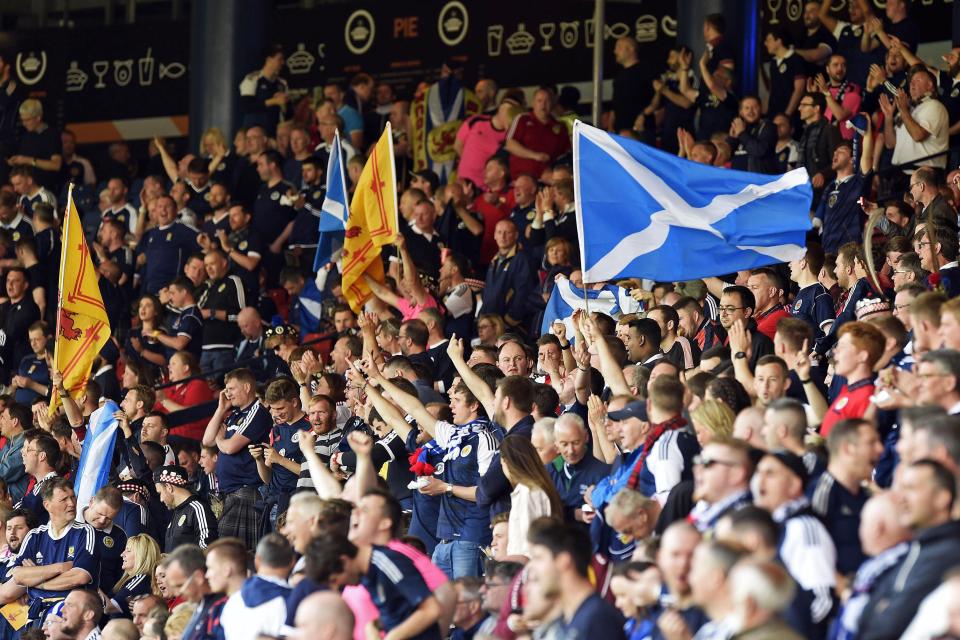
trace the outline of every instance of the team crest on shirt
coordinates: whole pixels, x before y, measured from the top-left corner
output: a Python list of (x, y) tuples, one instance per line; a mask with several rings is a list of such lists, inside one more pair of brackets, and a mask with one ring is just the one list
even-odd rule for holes
[(114, 540), (109, 536), (105, 536), (103, 540), (103, 543), (105, 547), (109, 549), (113, 548), (114, 544)]
[(434, 475), (442, 475), (444, 470), (444, 462), (442, 461), (440, 462), (438, 462), (438, 463), (435, 467)]
[(18, 231), (14, 231), (12, 235), (13, 242), (14, 241), (19, 241), (20, 237), (20, 232)]
[(527, 220), (532, 221), (535, 217), (536, 213), (535, 209), (530, 209), (532, 210), (528, 212), (526, 216)]
[(238, 246), (239, 249), (242, 250), (246, 250), (248, 245), (247, 241), (242, 241)]
[(36, 364), (32, 364), (34, 365), (31, 365), (27, 373), (30, 374), (31, 374), (35, 371), (36, 367)]
[(833, 192), (829, 195), (828, 200), (828, 206), (832, 208), (833, 207), (835, 206), (838, 199), (838, 194), (837, 192)]
[(835, 407), (835, 410), (838, 411), (842, 410), (849, 402), (849, 397), (846, 396), (839, 399), (838, 400)]
[(293, 443), (298, 443), (300, 439), (300, 431), (296, 432), (292, 435), (291, 439)]
[(313, 193), (313, 199), (319, 199), (322, 195), (322, 191), (320, 190), (318, 190)]
[(226, 167), (225, 163), (222, 162), (218, 165), (217, 170), (218, 171), (223, 171), (227, 168)]
[(802, 301), (798, 299), (794, 304), (793, 310), (794, 314), (796, 314), (800, 312), (802, 305)]
[(275, 200), (273, 201), (279, 200), (281, 194), (277, 191), (273, 191), (270, 196), (271, 200)]
[(38, 564), (42, 564), (43, 562), (43, 556), (42, 552), (38, 551), (35, 557), (37, 565)]
[(950, 95), (953, 98), (960, 96), (960, 87), (954, 87)]
[(778, 70), (781, 74), (786, 72), (787, 68), (786, 64), (781, 62), (778, 66)]
[(460, 454), (461, 457), (468, 457), (472, 451), (472, 447), (468, 444), (461, 449)]
[(185, 522), (186, 518), (186, 517), (185, 513), (184, 515), (181, 515), (178, 521), (178, 526), (183, 526)]
[(68, 555), (67, 553), (68, 558), (73, 558), (75, 555), (75, 548), (72, 544), (68, 549)]
[(171, 241), (172, 239), (172, 232), (168, 232), (166, 235), (166, 239), (167, 241)]
[(225, 289), (225, 283), (224, 283), (220, 285), (217, 290), (219, 292), (223, 292)]

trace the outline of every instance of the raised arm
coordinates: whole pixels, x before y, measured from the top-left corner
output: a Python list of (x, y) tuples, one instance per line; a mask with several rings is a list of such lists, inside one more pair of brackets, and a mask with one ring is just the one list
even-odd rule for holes
[[(317, 494), (323, 499), (339, 498), (342, 493), (342, 487), (340, 483), (333, 475), (328, 467), (324, 464), (315, 450), (316, 436), (311, 429), (300, 433), (300, 439), (299, 446), (305, 460)], [(358, 461), (357, 471), (359, 472), (360, 466)]]
[(392, 307), (397, 308), (399, 303), (399, 297), (383, 284), (375, 280), (365, 273), (364, 276), (365, 281), (370, 288), (372, 293), (379, 299)]
[[(383, 375), (381, 371), (374, 366), (369, 366), (367, 372), (370, 379), (375, 381), (405, 413), (413, 416), (418, 426), (434, 437), (436, 432), (437, 419), (432, 416), (418, 398), (403, 391)], [(367, 391), (371, 391), (368, 386)]]
[(583, 322), (590, 334), (588, 338), (596, 348), (597, 355), (600, 361), (601, 369), (605, 384), (610, 388), (612, 393), (616, 395), (630, 395), (631, 391), (623, 374), (622, 369), (615, 360), (604, 336), (600, 335), (598, 326), (593, 318), (584, 315)]
[(159, 154), (160, 154), (162, 163), (167, 176), (172, 183), (176, 183), (179, 179), (178, 167), (176, 162), (169, 154), (166, 148), (164, 139), (156, 135), (153, 140)]
[(463, 356), (463, 341), (454, 334), (448, 341), (447, 354), (460, 376), (463, 382), (484, 408), (488, 416), (493, 416), (495, 412), (495, 406), (494, 393), (487, 384), (467, 364)]

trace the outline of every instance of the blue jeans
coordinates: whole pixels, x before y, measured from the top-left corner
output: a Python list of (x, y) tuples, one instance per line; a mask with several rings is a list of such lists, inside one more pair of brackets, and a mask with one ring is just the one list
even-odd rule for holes
[[(226, 367), (236, 361), (236, 355), (232, 349), (219, 349), (215, 350), (206, 350), (201, 352), (200, 365), (201, 369), (205, 372)], [(218, 379), (222, 379), (225, 372), (221, 372), (217, 374)]]
[(434, 550), (432, 558), (433, 563), (439, 568), (452, 580), (466, 576), (481, 577), (482, 573), (483, 554), (479, 543), (463, 540), (441, 541)]

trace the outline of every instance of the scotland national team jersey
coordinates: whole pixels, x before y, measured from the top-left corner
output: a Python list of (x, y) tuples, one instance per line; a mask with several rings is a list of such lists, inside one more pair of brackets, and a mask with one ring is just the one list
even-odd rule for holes
[[(312, 429), (305, 417), (294, 423), (274, 425), (270, 435), (270, 444), (281, 456), (300, 465), (304, 460), (299, 444), (300, 432)], [(293, 472), (278, 464), (274, 464), (272, 468), (272, 474), (269, 486), (269, 495), (277, 497), (283, 494), (289, 494), (295, 491), (299, 474)]]
[(836, 317), (832, 298), (822, 284), (816, 283), (800, 289), (793, 304), (790, 308), (791, 315), (807, 322), (813, 330), (814, 340), (821, 338), (824, 333), (826, 325), (833, 322)]
[[(446, 452), (437, 473), (447, 483), (464, 487), (476, 486), (492, 462), (504, 435), (501, 428), (493, 426), (485, 420), (476, 420), (464, 425), (456, 425), (442, 421), (437, 421), (435, 437), (437, 444)], [(491, 539), (489, 509), (474, 502), (445, 494), (441, 497), (440, 514), (437, 529), (437, 537), (441, 540), (459, 539), (488, 545)]]
[(835, 544), (837, 552), (837, 570), (844, 575), (854, 574), (867, 558), (862, 549), (858, 533), (860, 524), (860, 514), (869, 496), (868, 491), (862, 490), (855, 496), (828, 472), (823, 472), (816, 481), (808, 485), (807, 492), (813, 512), (822, 520)]
[[(260, 481), (255, 461), (245, 447), (234, 454), (220, 453), (217, 459), (216, 474), (222, 494), (230, 494), (246, 486), (260, 486)], [(238, 436), (243, 436), (249, 439), (251, 443), (258, 444), (266, 441), (271, 431), (272, 419), (267, 409), (258, 399), (245, 408), (236, 409), (227, 417), (225, 435), (227, 439)]]
[(95, 584), (107, 594), (111, 591), (123, 574), (121, 555), (125, 548), (128, 537), (124, 530), (114, 522), (109, 530), (95, 530), (96, 542), (95, 554), (99, 561), (99, 575), (95, 577)]
[[(367, 573), (361, 579), (361, 583), (369, 593), (380, 614), (380, 619), (385, 630), (389, 631), (399, 625), (415, 612), (422, 602), (432, 595), (420, 573), (409, 559), (402, 554), (388, 548), (374, 545)], [(431, 624), (421, 633), (410, 638), (426, 640), (439, 640), (440, 636), (437, 625)]]
[(695, 436), (686, 431), (675, 429), (666, 431), (655, 442), (644, 460), (639, 477), (638, 488), (643, 495), (665, 499), (670, 490), (681, 481), (692, 479), (693, 457), (701, 450)]
[[(96, 537), (94, 528), (88, 524), (73, 522), (61, 533), (60, 538), (54, 538), (49, 524), (45, 524), (31, 530), (23, 541), (20, 551), (10, 567), (20, 567), (28, 560), (38, 566), (44, 566), (68, 561), (73, 563), (73, 568), (81, 569), (90, 575), (91, 583), (95, 584), (99, 571), (99, 562), (96, 556)], [(31, 620), (53, 601), (65, 598), (70, 590), (54, 591), (31, 586), (28, 590)]]

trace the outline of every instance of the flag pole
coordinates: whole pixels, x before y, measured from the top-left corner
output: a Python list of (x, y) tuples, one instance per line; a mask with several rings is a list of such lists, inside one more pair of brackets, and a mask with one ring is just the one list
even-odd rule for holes
[[(64, 274), (66, 263), (66, 255), (69, 245), (69, 225), (65, 223), (72, 205), (72, 195), (75, 183), (71, 182), (68, 187), (68, 199), (61, 222), (62, 237), (61, 242), (61, 254), (58, 287), (56, 321), (56, 330), (54, 342), (53, 367), (62, 374), (58, 360), (59, 344), (58, 338), (60, 334), (62, 313)], [(59, 390), (55, 388), (51, 395), (50, 413), (63, 401), (60, 397)]]

